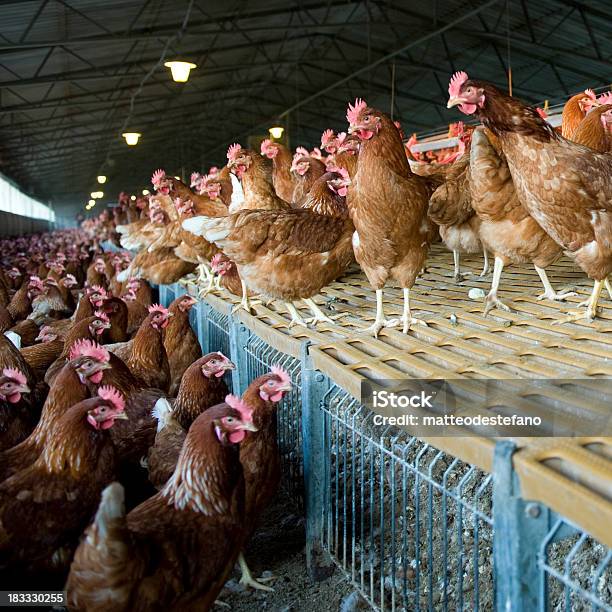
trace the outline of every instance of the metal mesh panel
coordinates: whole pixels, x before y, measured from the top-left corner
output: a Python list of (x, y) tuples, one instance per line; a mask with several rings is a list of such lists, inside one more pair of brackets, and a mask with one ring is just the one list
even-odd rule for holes
[(383, 428), (374, 424), (373, 414), (339, 387), (333, 384), (322, 403), (325, 419), (325, 448), (329, 449), (326, 468), (330, 480), (329, 493), (323, 508), (323, 545), (374, 609), (409, 610), (493, 610), (492, 542), (492, 477), (394, 428)]
[[(209, 307), (208, 316), (205, 325), (205, 332), (207, 337), (206, 344), (209, 348), (209, 352), (215, 351), (219, 351), (231, 359), (229, 325), (229, 317)], [(224, 377), (227, 384), (230, 389), (232, 388), (232, 374), (229, 370)]]
[[(581, 530), (575, 533), (575, 529), (562, 519), (558, 519), (541, 545), (538, 564), (541, 570), (541, 583), (543, 596), (549, 603), (546, 609), (565, 612), (600, 611), (612, 612), (612, 550), (599, 543)], [(562, 537), (568, 528), (573, 533), (570, 537)]]
[(301, 364), (299, 360), (276, 350), (254, 334), (250, 334), (246, 347), (246, 380), (250, 381), (259, 376), (269, 372), (272, 365), (280, 365), (287, 371), (292, 380), (293, 388), (291, 393), (287, 394), (277, 409), (278, 438), (284, 484), (301, 508), (303, 501), (303, 466), (301, 420)]

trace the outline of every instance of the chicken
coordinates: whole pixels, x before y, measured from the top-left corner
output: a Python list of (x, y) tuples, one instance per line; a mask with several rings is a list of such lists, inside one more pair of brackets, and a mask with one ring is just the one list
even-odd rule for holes
[(32, 311), (32, 301), (37, 297), (43, 293), (45, 288), (40, 278), (36, 276), (31, 276), (27, 281), (23, 283), (19, 290), (15, 293), (6, 308), (15, 323), (27, 318)]
[(572, 139), (576, 130), (591, 108), (596, 105), (597, 101), (594, 91), (587, 88), (584, 92), (580, 92), (569, 99), (564, 106), (562, 113), (562, 118), (561, 133), (564, 138)]
[(411, 325), (419, 322), (410, 311), (410, 290), (424, 264), (429, 246), (428, 240), (430, 228), (427, 218), (427, 207), (431, 189), (425, 179), (412, 173), (408, 164), (399, 132), (389, 117), (358, 99), (348, 110), (349, 133), (357, 135), (361, 140), (357, 169), (347, 203), (355, 228), (353, 243), (356, 258), (376, 292), (376, 317), (373, 325), (364, 330), (377, 336), (382, 328), (396, 326), (398, 321), (385, 319), (383, 304), (383, 287), (391, 280), (395, 280), (403, 290), (404, 307), (400, 320), (403, 333), (407, 333)]
[(100, 381), (104, 370), (110, 367), (108, 361), (110, 357), (107, 351), (89, 341), (77, 341), (72, 348), (71, 359), (61, 370), (49, 391), (48, 396), (42, 408), (40, 419), (30, 436), (19, 444), (0, 453), (0, 482), (22, 469), (32, 464), (38, 457), (48, 439), (53, 437), (55, 424), (60, 416), (71, 406), (90, 397), (86, 382), (90, 380), (94, 381)]
[(325, 315), (311, 298), (325, 286), (340, 276), (353, 260), (351, 241), (353, 226), (348, 216), (345, 200), (349, 180), (347, 172), (325, 173), (315, 184), (302, 208), (279, 211), (267, 210), (244, 210), (224, 218), (210, 219), (205, 225), (205, 238), (213, 242), (236, 263), (243, 285), (243, 305), (248, 311), (250, 307), (246, 293), (246, 287), (272, 298), (283, 300), (292, 318), (292, 324), (306, 325), (292, 302), (303, 298), (313, 312), (313, 325), (320, 321), (333, 322), (331, 318)]
[(39, 334), (36, 339), (41, 343), (30, 346), (21, 348), (20, 351), (24, 359), (32, 369), (37, 380), (44, 380), (45, 375), (49, 367), (62, 353), (64, 346), (64, 342), (50, 327), (46, 326), (41, 329)]
[(158, 490), (164, 485), (175, 469), (178, 457), (189, 428), (193, 422), (203, 411), (222, 402), (229, 393), (228, 389), (223, 377), (228, 370), (235, 369), (235, 365), (221, 353), (215, 352), (202, 357), (189, 366), (182, 378), (178, 394), (175, 400), (159, 399), (155, 406), (153, 415), (157, 421), (157, 431), (154, 443), (149, 450), (148, 455), (149, 480)]
[[(245, 544), (251, 536), (262, 514), (274, 497), (279, 487), (281, 474), (280, 457), (277, 436), (277, 422), (276, 409), (278, 404), (292, 388), (291, 380), (287, 372), (278, 366), (272, 366), (271, 372), (259, 377), (252, 381), (242, 396), (243, 402), (253, 409), (253, 422), (258, 431), (247, 436), (240, 446), (240, 459), (243, 469), (245, 481)], [(242, 574), (241, 583), (246, 586), (266, 590), (272, 590), (253, 578), (242, 552), (239, 557)]]
[[(232, 294), (238, 296), (242, 296), (242, 282), (236, 264), (225, 255), (222, 252), (213, 257), (211, 261), (211, 270), (217, 277), (218, 283), (217, 288), (223, 288)], [(252, 297), (252, 292), (248, 292), (248, 297)]]
[(87, 399), (68, 408), (65, 413), (57, 416), (53, 436), (47, 439), (40, 455), (36, 461), (0, 484), (0, 567), (18, 564), (32, 565), (42, 561), (46, 564), (58, 550), (64, 547), (73, 548), (96, 508), (102, 489), (113, 480), (115, 469), (114, 450), (108, 434), (116, 419), (124, 418), (124, 399), (112, 386), (99, 389), (97, 397)]
[(145, 249), (138, 253), (128, 268), (121, 273), (121, 281), (126, 280), (131, 277), (144, 279), (154, 284), (173, 284), (188, 274), (194, 271), (196, 265), (185, 261), (177, 257), (172, 247), (163, 247), (151, 253)]
[(132, 339), (123, 343), (107, 345), (107, 349), (123, 360), (134, 376), (142, 382), (144, 386), (157, 388), (167, 391), (170, 384), (170, 369), (167, 355), (162, 338), (162, 331), (168, 326), (170, 317), (173, 316), (167, 309), (159, 305), (153, 305), (148, 308), (149, 313)]
[(202, 350), (197, 336), (191, 326), (189, 315), (191, 309), (198, 300), (186, 294), (175, 299), (169, 306), (169, 312), (171, 317), (167, 326), (163, 331), (163, 343), (167, 354), (170, 370), (170, 380), (169, 395), (175, 396), (179, 388), (184, 373), (191, 364), (202, 356)]
[(4, 368), (0, 377), (0, 451), (10, 448), (23, 440), (30, 434), (36, 423), (38, 415), (27, 399), (30, 391), (25, 374), (16, 368)]
[(136, 291), (132, 289), (129, 289), (122, 297), (123, 301), (126, 303), (128, 311), (128, 318), (126, 331), (129, 337), (134, 334), (148, 315), (147, 305), (144, 305), (137, 297)]
[[(247, 149), (243, 149), (240, 144), (232, 144), (227, 150), (228, 167), (232, 173), (236, 175), (241, 182), (244, 194), (244, 200), (240, 206), (241, 210), (247, 209), (268, 210), (287, 210), (291, 208), (290, 204), (280, 198), (276, 193), (272, 183), (271, 168), (268, 160)], [(237, 212), (231, 205), (229, 210), (231, 213)]]
[(127, 330), (129, 313), (127, 305), (122, 298), (114, 297), (109, 297), (102, 305), (99, 311), (94, 314), (99, 315), (105, 315), (107, 321), (109, 325), (104, 331), (98, 334), (103, 337), (103, 343), (117, 343), (127, 341), (129, 337)]
[[(344, 131), (336, 137), (334, 141), (328, 140), (325, 145), (325, 150), (330, 153), (326, 161), (327, 168), (344, 168), (348, 173), (352, 181), (357, 171), (357, 157), (359, 149), (359, 139), (355, 136), (347, 135)], [(329, 134), (326, 138), (330, 139)]]
[(243, 536), (244, 482), (237, 445), (249, 431), (255, 430), (248, 407), (230, 397), (231, 404), (221, 404), (202, 413), (191, 426), (172, 477), (161, 491), (134, 509), (126, 516), (123, 505), (123, 488), (115, 483), (105, 490), (93, 524), (88, 528), (73, 560), (66, 587), (70, 609), (91, 611), (116, 611), (165, 609), (180, 610), (209, 610), (229, 575), (238, 555)]
[(25, 319), (10, 327), (9, 331), (19, 335), (20, 339), (21, 347), (27, 347), (33, 345), (35, 342), (40, 330), (39, 326), (31, 319)]
[(591, 297), (584, 303), (586, 311), (571, 314), (556, 323), (583, 319), (590, 321), (596, 316), (599, 297), (605, 282), (611, 290), (608, 277), (612, 272), (612, 157), (567, 140), (558, 134), (534, 111), (515, 98), (505, 95), (489, 83), (471, 80), (464, 71), (453, 76), (449, 90), (448, 107), (456, 106), (466, 114), (478, 113), (483, 122), (498, 138), (509, 167), (519, 200), (528, 212), (546, 232), (595, 282)]
[(107, 289), (110, 277), (107, 273), (107, 263), (103, 257), (97, 257), (90, 265), (87, 271), (86, 278), (87, 285), (91, 287), (94, 286), (99, 286)]
[(301, 207), (314, 183), (326, 172), (325, 164), (319, 160), (311, 156), (307, 150), (302, 147), (298, 147), (293, 157), (290, 170), (294, 178), (294, 189), (290, 202), (297, 207)]
[(571, 139), (577, 143), (588, 147), (600, 153), (612, 153), (612, 104), (604, 104), (590, 111), (575, 130)]
[(281, 199), (287, 202), (292, 202), (293, 194), (295, 185), (291, 171), (292, 161), (292, 157), (291, 153), (286, 146), (279, 142), (275, 142), (269, 139), (264, 139), (261, 144), (261, 155), (271, 159), (273, 167), (272, 174), (272, 182), (277, 196)]
[(59, 372), (69, 359), (75, 341), (86, 339), (100, 341), (102, 336), (110, 327), (110, 322), (106, 314), (101, 312), (96, 312), (94, 316), (87, 318), (75, 323), (65, 337), (64, 341), (63, 350), (53, 364), (51, 364), (46, 373), (44, 379), (50, 386)]

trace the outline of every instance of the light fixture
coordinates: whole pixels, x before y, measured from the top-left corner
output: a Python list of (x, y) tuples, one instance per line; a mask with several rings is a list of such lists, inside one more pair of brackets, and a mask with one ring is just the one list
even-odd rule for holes
[(102, 198), (104, 196), (104, 192), (100, 191), (93, 191), (95, 192), (91, 192), (90, 196), (95, 200), (96, 199)]
[(135, 195), (131, 195), (130, 198), (131, 201), (135, 201), (136, 200), (136, 196)]
[(274, 126), (268, 129), (269, 132), (272, 137), (273, 138), (278, 140), (282, 137), (284, 130), (285, 129), (281, 126)]
[(91, 207), (95, 206), (95, 202), (96, 203), (94, 199), (90, 199), (88, 202), (89, 207)]
[(134, 146), (138, 144), (139, 139), (142, 134), (141, 133), (133, 132), (126, 132), (121, 135), (125, 138), (127, 144), (130, 146)]
[(142, 195), (145, 196), (149, 195), (150, 193), (151, 192), (147, 189), (143, 189), (142, 191)]
[(167, 61), (164, 65), (165, 67), (170, 68), (173, 80), (176, 82), (180, 82), (182, 83), (187, 82), (191, 70), (197, 68), (196, 64), (190, 62), (180, 61)]
[(105, 175), (98, 175), (97, 178), (97, 180), (99, 184), (103, 184), (106, 182), (107, 178)]
[(177, 180), (181, 180), (181, 178), (179, 176), (175, 176), (173, 177)]

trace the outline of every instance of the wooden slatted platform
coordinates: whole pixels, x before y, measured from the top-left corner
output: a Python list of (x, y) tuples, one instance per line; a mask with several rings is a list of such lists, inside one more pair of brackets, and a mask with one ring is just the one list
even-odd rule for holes
[[(438, 244), (432, 250), (425, 273), (418, 280), (411, 297), (413, 314), (427, 322), (428, 327), (416, 326), (406, 336), (396, 329), (383, 330), (377, 339), (360, 332), (374, 320), (376, 296), (358, 267), (325, 289), (315, 300), (330, 314), (348, 313), (335, 324), (321, 324), (315, 329), (289, 325), (290, 317), (280, 302), (255, 305), (253, 315), (240, 310), (234, 315), (275, 349), (299, 358), (303, 340), (311, 341), (310, 353), (314, 366), (352, 395), (359, 399), (362, 380), (422, 378), (557, 379), (599, 379), (612, 377), (612, 299), (602, 294), (600, 317), (594, 321), (552, 325), (591, 293), (592, 282), (566, 258), (547, 270), (555, 290), (575, 290), (580, 295), (563, 302), (537, 301), (544, 288), (532, 266), (513, 266), (504, 271), (499, 295), (515, 312), (496, 310), (483, 317), (483, 301), (468, 298), (469, 288), (477, 287), (488, 293), (492, 273), (481, 279), (482, 257), (462, 257), (462, 271), (470, 273), (462, 283), (454, 283), (452, 255)], [(541, 501), (587, 530), (601, 541), (612, 546), (612, 534), (607, 526), (612, 523), (612, 439), (598, 436), (585, 438), (519, 438), (515, 440), (520, 449), (513, 458), (525, 497)], [(427, 438), (433, 445), (489, 472), (492, 468), (494, 441), (466, 433), (466, 437)], [(219, 295), (209, 294), (205, 300), (217, 310), (228, 314), (239, 299), (224, 291)], [(385, 290), (386, 315), (390, 317), (402, 314), (402, 290), (391, 288)], [(563, 399), (577, 410), (612, 410), (612, 405), (598, 406), (596, 402), (569, 395)], [(304, 318), (311, 316), (305, 305), (295, 304)], [(198, 289), (187, 282), (190, 293)]]

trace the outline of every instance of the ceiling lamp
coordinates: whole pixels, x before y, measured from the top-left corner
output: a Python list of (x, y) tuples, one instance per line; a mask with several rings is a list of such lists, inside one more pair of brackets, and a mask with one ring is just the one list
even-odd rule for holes
[(151, 192), (147, 189), (143, 189), (142, 191), (142, 195), (145, 196), (149, 195), (150, 193)]
[(177, 180), (181, 180), (181, 178), (179, 176), (175, 176), (173, 177)]
[(190, 62), (180, 61), (167, 61), (164, 65), (165, 67), (170, 68), (173, 80), (177, 82), (183, 83), (188, 81), (189, 75), (191, 70), (197, 68), (196, 64)]
[(88, 202), (88, 205), (90, 208), (96, 205), (94, 204), (96, 203), (94, 199), (90, 199)]
[(130, 198), (131, 201), (135, 201), (136, 200), (136, 196), (135, 195), (131, 195)]
[(141, 133), (133, 132), (126, 132), (121, 135), (125, 138), (127, 144), (130, 146), (134, 146), (138, 144), (139, 138), (140, 138), (142, 134)]
[(106, 182), (107, 178), (105, 175), (100, 175), (96, 177), (99, 184), (103, 184)]
[(284, 130), (285, 129), (281, 126), (274, 126), (270, 128), (269, 127), (269, 132), (272, 137), (273, 138), (278, 140), (282, 137)]
[(91, 192), (90, 196), (95, 200), (96, 199), (102, 198), (104, 196), (104, 192), (100, 191), (94, 191), (96, 192)]

